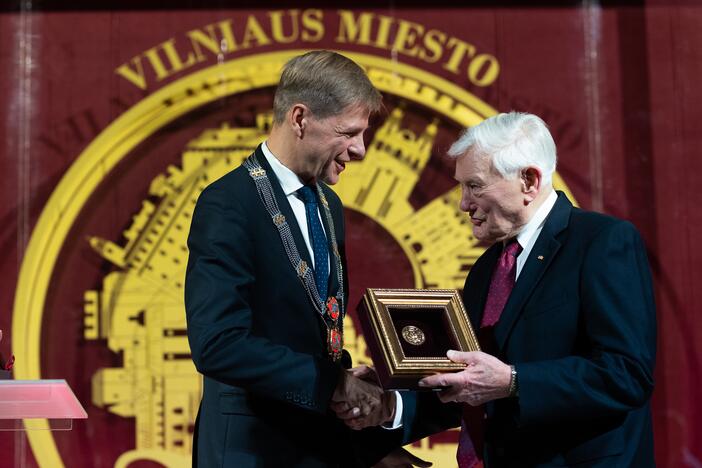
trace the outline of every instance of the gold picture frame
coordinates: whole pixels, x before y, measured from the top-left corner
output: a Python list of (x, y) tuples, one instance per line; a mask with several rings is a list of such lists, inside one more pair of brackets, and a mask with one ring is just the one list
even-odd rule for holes
[(463, 351), (477, 351), (481, 349), (457, 290), (407, 289), (367, 289), (357, 309), (359, 320), (381, 384), (385, 389), (406, 390), (418, 390), (417, 382), (423, 377), (437, 373), (453, 372), (463, 370), (466, 365), (450, 361), (445, 354), (448, 349)]

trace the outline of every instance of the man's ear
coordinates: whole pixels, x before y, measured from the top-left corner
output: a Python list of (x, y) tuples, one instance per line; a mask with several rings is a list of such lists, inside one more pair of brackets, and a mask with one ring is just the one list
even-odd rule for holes
[(525, 204), (531, 203), (538, 195), (541, 188), (542, 180), (542, 173), (540, 169), (536, 167), (531, 166), (521, 170), (520, 179), (522, 187), (522, 191), (525, 197)]
[(288, 120), (294, 132), (298, 138), (302, 139), (308, 126), (311, 113), (308, 107), (300, 102), (293, 105), (288, 113)]

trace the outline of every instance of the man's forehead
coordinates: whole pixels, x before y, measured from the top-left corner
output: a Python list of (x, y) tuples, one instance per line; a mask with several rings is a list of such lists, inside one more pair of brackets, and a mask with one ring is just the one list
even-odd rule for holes
[(456, 159), (456, 167), (460, 167), (462, 171), (478, 172), (488, 170), (490, 166), (490, 158), (483, 152), (471, 147)]
[(369, 116), (370, 112), (366, 109), (362, 108), (356, 108), (341, 113), (333, 117), (335, 126), (340, 129), (348, 130), (353, 129), (360, 130), (368, 127)]

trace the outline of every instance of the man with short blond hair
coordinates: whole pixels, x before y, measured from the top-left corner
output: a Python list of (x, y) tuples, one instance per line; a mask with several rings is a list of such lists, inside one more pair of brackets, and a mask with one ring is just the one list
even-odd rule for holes
[[(286, 63), (274, 101), (274, 125), (266, 141), (238, 168), (208, 186), (198, 199), (188, 240), (190, 252), (186, 276), (185, 298), (189, 339), (193, 360), (203, 378), (203, 395), (195, 431), (194, 464), (203, 467), (365, 467), (381, 456), (380, 439), (395, 437), (390, 430), (352, 431), (356, 417), (370, 418), (377, 425), (392, 419), (396, 402), (394, 394), (384, 394), (379, 387), (358, 378), (344, 368), (350, 365), (348, 353), (343, 350), (343, 322), (348, 296), (344, 246), (343, 208), (337, 195), (326, 184), (336, 184), (347, 163), (365, 157), (364, 136), (370, 115), (381, 108), (381, 98), (358, 64), (337, 53), (314, 50)], [(331, 404), (343, 406), (342, 421), (331, 410)]]

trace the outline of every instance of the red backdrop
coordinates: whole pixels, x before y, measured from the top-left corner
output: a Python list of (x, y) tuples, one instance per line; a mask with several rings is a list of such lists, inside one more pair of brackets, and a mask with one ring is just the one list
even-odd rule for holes
[[(702, 8), (694, 4), (586, 3), (584, 7), (543, 5), (527, 8), (510, 4), (455, 8), (443, 5), (430, 8), (379, 2), (373, 6), (325, 5), (318, 17), (315, 4), (284, 7), (260, 4), (234, 8), (219, 1), (205, 6), (117, 8), (54, 7), (43, 4), (17, 5), (0, 14), (0, 167), (3, 181), (0, 187), (0, 328), (6, 333), (0, 348), (5, 355), (12, 348), (12, 319), (19, 274), (36, 222), (59, 182), (89, 144), (119, 116), (169, 84), (218, 63), (280, 50), (322, 48), (361, 53), (412, 66), (463, 88), (497, 111), (522, 110), (542, 115), (553, 131), (559, 150), (559, 172), (580, 206), (631, 220), (644, 236), (655, 280), (659, 331), (659, 347), (653, 403), (657, 465), (662, 466), (702, 466), (702, 406), (700, 402), (702, 331), (695, 315), (702, 303), (698, 282), (702, 271), (702, 210), (702, 192), (695, 186), (702, 169), (700, 126), (702, 95), (698, 82), (702, 69)], [(149, 196), (149, 184), (170, 165), (180, 165), (182, 147), (204, 131), (226, 121), (242, 126), (253, 126), (256, 114), (271, 106), (270, 86), (238, 96), (218, 99), (165, 126), (134, 148), (88, 198), (59, 253), (46, 295), (41, 338), (41, 378), (66, 378), (90, 414), (90, 419), (55, 439), (67, 466), (113, 466), (117, 456), (134, 445), (134, 424), (91, 405), (91, 378), (98, 367), (119, 366), (123, 357), (107, 349), (104, 342), (87, 342), (83, 337), (84, 291), (98, 288), (112, 266), (89, 248), (85, 236), (98, 236), (124, 244), (121, 234)], [(413, 287), (411, 267), (393, 241), (371, 221), (350, 212), (350, 257), (355, 291), (381, 282)], [(389, 110), (401, 106), (418, 132), (437, 116), (439, 128), (430, 159), (409, 200), (417, 210), (452, 187), (450, 166), (441, 156), (461, 126), (418, 104), (404, 103), (393, 93), (385, 93)], [(230, 19), (238, 46), (251, 34), (249, 45), (219, 57), (203, 52), (203, 60), (159, 77), (144, 53), (174, 37), (176, 52), (187, 58), (187, 32)], [(4, 463), (36, 463), (23, 435), (0, 433)], [(356, 17), (371, 14), (374, 40), (364, 42), (361, 34), (340, 41), (341, 9)], [(421, 49), (394, 50), (377, 39), (384, 17), (388, 18), (390, 43), (404, 23)], [(288, 43), (273, 38), (270, 12), (281, 11), (284, 28), (292, 27), (290, 9), (299, 9), (300, 34)], [(138, 72), (134, 58), (142, 56), (144, 90), (116, 71), (125, 63)], [(248, 23), (253, 15), (270, 41), (266, 44)], [(495, 59), (500, 71), (495, 71), (493, 62), (472, 62), (482, 53)], [(381, 261), (365, 263), (368, 244)], [(468, 44), (462, 56), (454, 55), (462, 43)], [(167, 59), (167, 47), (157, 51)], [(300, 19), (307, 10), (309, 22)]]

